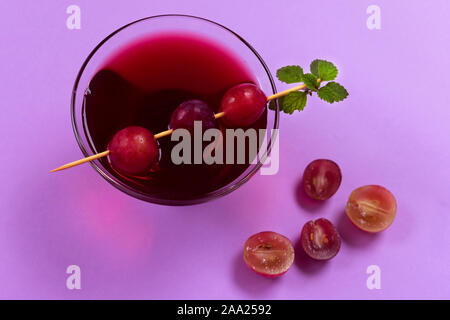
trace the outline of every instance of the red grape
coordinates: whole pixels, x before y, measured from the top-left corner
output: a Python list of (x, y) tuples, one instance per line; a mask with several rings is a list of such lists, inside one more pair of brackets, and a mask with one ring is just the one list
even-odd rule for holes
[(301, 232), (301, 243), (303, 248), (307, 255), (316, 260), (328, 260), (334, 257), (339, 252), (341, 243), (340, 236), (333, 224), (329, 220), (322, 218), (314, 221), (310, 221), (305, 224)]
[(261, 275), (269, 277), (276, 277), (285, 273), (291, 266), (294, 260), (294, 249), (291, 241), (282, 235), (274, 232), (267, 231), (252, 235), (245, 243), (244, 248), (244, 259), (246, 263), (252, 270)]
[(262, 114), (266, 108), (267, 98), (263, 91), (255, 85), (250, 83), (243, 83), (230, 88), (223, 97), (221, 103), (221, 109), (225, 114), (222, 118), (225, 124), (230, 127), (246, 127), (254, 123)]
[(346, 213), (350, 220), (359, 228), (364, 231), (374, 233), (382, 231), (389, 227), (392, 223), (395, 217), (397, 207), (395, 198), (391, 192), (382, 186), (374, 185), (368, 185), (357, 188), (353, 191), (350, 196), (346, 206)]
[(208, 129), (216, 127), (216, 123), (213, 110), (204, 102), (200, 100), (189, 100), (180, 104), (173, 112), (171, 116), (169, 128), (174, 129), (182, 128), (187, 129), (192, 135), (194, 131), (194, 121), (202, 121), (202, 130), (204, 131)]
[(139, 175), (144, 174), (150, 170), (153, 165), (157, 162), (159, 155), (159, 149), (156, 140), (151, 132), (144, 128), (136, 126), (130, 126), (118, 131), (113, 137), (108, 146), (110, 153), (109, 158), (113, 168), (122, 173), (132, 175)]
[(341, 184), (342, 176), (339, 166), (334, 161), (323, 159), (313, 160), (305, 169), (303, 176), (303, 184), (306, 194), (310, 197), (317, 200), (326, 200), (335, 194)]

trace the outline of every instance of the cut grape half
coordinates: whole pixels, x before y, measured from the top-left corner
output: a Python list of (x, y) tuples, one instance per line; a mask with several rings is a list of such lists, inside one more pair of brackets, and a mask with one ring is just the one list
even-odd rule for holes
[(245, 242), (244, 249), (244, 259), (249, 268), (261, 275), (268, 277), (276, 277), (285, 273), (291, 266), (294, 260), (294, 249), (290, 240), (284, 236), (275, 232), (265, 231), (253, 235)]
[(335, 194), (341, 184), (342, 176), (339, 166), (333, 161), (325, 159), (318, 159), (313, 161), (305, 168), (303, 176), (303, 184), (306, 194), (310, 197), (317, 200), (326, 200)]
[(353, 224), (363, 231), (374, 233), (382, 231), (389, 227), (392, 223), (396, 214), (397, 206), (395, 198), (389, 190), (379, 185), (368, 185), (357, 188), (353, 191), (350, 196), (346, 206), (346, 214)]
[(305, 224), (301, 232), (301, 244), (306, 254), (310, 257), (316, 260), (328, 260), (336, 256), (340, 249), (341, 243), (340, 236), (333, 224), (328, 220), (324, 218), (321, 218), (314, 221), (310, 221)]

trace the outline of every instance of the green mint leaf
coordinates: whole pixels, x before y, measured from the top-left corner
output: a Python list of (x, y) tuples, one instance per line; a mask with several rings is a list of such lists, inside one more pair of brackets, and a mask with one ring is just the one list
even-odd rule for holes
[(338, 73), (336, 66), (332, 63), (325, 60), (315, 59), (310, 65), (310, 70), (312, 74), (321, 79), (321, 81), (331, 81), (335, 79)]
[(296, 65), (292, 65), (290, 66), (286, 66), (282, 68), (278, 69), (277, 74), (276, 72), (277, 77), (279, 80), (288, 84), (294, 83), (301, 82), (301, 81), (303, 74), (303, 70), (300, 66)]
[(272, 110), (276, 110), (275, 103), (275, 98), (273, 101), (272, 99), (269, 103), (269, 109)]
[[(288, 114), (292, 114), (295, 110), (302, 111), (306, 105), (307, 97), (306, 93), (302, 91), (294, 91), (285, 96), (278, 99), (278, 102), (280, 107), (280, 111), (282, 111)], [(272, 100), (270, 104), (269, 103), (269, 108), (273, 110), (275, 106)]]
[(309, 73), (303, 75), (302, 80), (307, 87), (307, 88), (311, 90), (316, 91), (319, 85), (320, 84), (316, 81), (318, 80), (316, 76), (313, 74)]
[(339, 84), (335, 82), (329, 82), (318, 90), (318, 95), (321, 99), (330, 103), (332, 103), (344, 100), (348, 95), (347, 91), (344, 87)]

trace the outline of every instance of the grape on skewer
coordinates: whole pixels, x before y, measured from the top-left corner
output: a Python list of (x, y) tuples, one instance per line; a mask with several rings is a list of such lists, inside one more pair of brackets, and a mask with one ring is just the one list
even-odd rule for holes
[(173, 112), (170, 120), (169, 127), (174, 130), (181, 128), (188, 130), (192, 135), (194, 132), (194, 121), (202, 121), (202, 129), (205, 130), (216, 127), (215, 115), (212, 109), (204, 102), (200, 100), (189, 100), (180, 104)]
[[(267, 102), (286, 95), (292, 92), (307, 88), (305, 84), (299, 85), (270, 96), (263, 100), (264, 94), (256, 85), (249, 83), (244, 84), (240, 84), (229, 89), (224, 96), (221, 105), (221, 112), (214, 114), (215, 119), (223, 118), (223, 121), (230, 127), (241, 127), (249, 126), (259, 118), (266, 108)], [(114, 157), (112, 154), (114, 150), (109, 149), (100, 153), (78, 160), (69, 163), (52, 170), (49, 172), (54, 172), (62, 170), (107, 156)], [(170, 128), (153, 136), (154, 140), (173, 134), (174, 129)], [(155, 157), (158, 154), (149, 150), (155, 146), (150, 143), (148, 153)], [(154, 163), (155, 159), (150, 158), (142, 164)], [(129, 147), (133, 147), (130, 143)], [(123, 158), (118, 156), (115, 158)], [(133, 141), (131, 139), (126, 141)], [(134, 172), (136, 170), (130, 170)]]
[(136, 126), (129, 126), (117, 132), (113, 137), (108, 146), (110, 153), (109, 158), (112, 166), (117, 170), (126, 174), (133, 175), (139, 175), (148, 172), (157, 161), (159, 156), (159, 148), (156, 140), (151, 132), (144, 128)]
[(221, 109), (224, 113), (222, 119), (225, 124), (230, 127), (246, 127), (254, 123), (262, 114), (266, 108), (267, 98), (263, 91), (255, 85), (250, 83), (242, 83), (244, 84), (237, 85), (229, 89), (222, 98), (221, 105)]

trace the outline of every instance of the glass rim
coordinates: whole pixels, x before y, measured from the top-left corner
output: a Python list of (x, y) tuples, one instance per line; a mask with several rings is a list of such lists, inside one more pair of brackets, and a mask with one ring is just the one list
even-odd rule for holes
[[(95, 161), (90, 161), (91, 166), (107, 181), (115, 187), (125, 193), (138, 199), (156, 204), (176, 206), (200, 204), (226, 195), (237, 189), (249, 180), (261, 167), (271, 152), (274, 142), (277, 137), (277, 130), (279, 126), (279, 108), (277, 100), (273, 100), (275, 104), (275, 110), (272, 110), (275, 114), (271, 135), (263, 155), (248, 173), (227, 185), (217, 190), (204, 194), (197, 198), (193, 199), (176, 200), (172, 199), (160, 199), (139, 191), (128, 188), (118, 181), (117, 181), (106, 174), (103, 169), (99, 167)], [(82, 140), (78, 126), (76, 122), (76, 97), (79, 83), (84, 71), (94, 55), (108, 40), (123, 30), (135, 24), (152, 19), (173, 17), (190, 18), (200, 20), (214, 25), (229, 32), (244, 44), (256, 57), (262, 66), (269, 80), (273, 94), (277, 93), (276, 87), (271, 72), (262, 58), (256, 50), (243, 38), (238, 34), (224, 25), (208, 19), (192, 15), (180, 14), (162, 14), (142, 18), (126, 24), (112, 32), (97, 44), (84, 61), (80, 69), (77, 74), (72, 91), (70, 109), (72, 126), (75, 137), (82, 152), (85, 157), (91, 156)]]

